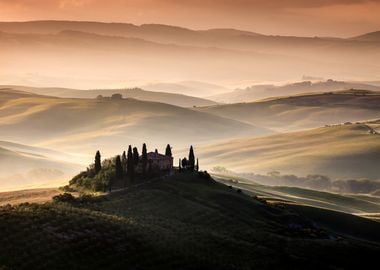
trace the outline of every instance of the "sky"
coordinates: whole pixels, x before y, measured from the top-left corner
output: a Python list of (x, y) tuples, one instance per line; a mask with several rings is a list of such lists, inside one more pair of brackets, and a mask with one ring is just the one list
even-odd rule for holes
[(59, 20), (84, 20), (110, 22), (125, 22), (137, 24), (156, 23), (175, 25), (197, 29), (220, 28), (237, 28), (265, 34), (309, 36), (327, 36), (348, 37), (380, 30), (380, 0), (278, 0), (274, 1), (266, 0), (0, 0), (0, 21)]

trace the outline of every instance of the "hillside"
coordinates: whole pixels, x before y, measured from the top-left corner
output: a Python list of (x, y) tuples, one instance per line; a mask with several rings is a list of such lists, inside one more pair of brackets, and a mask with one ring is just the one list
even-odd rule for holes
[(219, 85), (208, 83), (196, 81), (182, 81), (180, 82), (171, 83), (169, 82), (159, 82), (146, 84), (141, 86), (141, 88), (152, 91), (168, 92), (175, 93), (180, 93), (185, 95), (205, 97), (215, 94), (228, 91), (228, 88)]
[(139, 88), (129, 89), (116, 89), (82, 90), (62, 88), (54, 88), (50, 87), (46, 88), (28, 87), (26, 86), (0, 85), (0, 89), (18, 90), (32, 93), (40, 95), (44, 95), (65, 98), (86, 98), (88, 99), (95, 98), (100, 95), (107, 97), (117, 93), (122, 94), (124, 98), (134, 98), (140, 100), (164, 103), (182, 107), (205, 106), (216, 105), (216, 102), (209, 100), (180, 94), (170, 93), (147, 91)]
[(63, 183), (69, 177), (79, 170), (80, 166), (74, 162), (75, 160), (63, 154), (59, 158), (59, 153), (45, 149), (41, 149), (2, 141), (0, 144), (0, 191), (42, 187), (54, 187)]
[[(6, 140), (42, 146), (52, 149), (68, 152), (91, 154), (97, 149), (108, 151), (105, 155), (113, 155), (124, 149), (128, 144), (141, 145), (145, 141), (148, 145), (160, 145), (165, 146), (168, 142), (174, 146), (187, 146), (192, 142), (207, 142), (234, 137), (268, 134), (268, 130), (260, 128), (233, 120), (166, 104), (129, 99), (73, 99), (42, 96), (32, 96), (28, 93), (14, 92), (10, 90), (0, 90), (0, 126), (2, 137)], [(24, 137), (26, 131), (28, 136)]]
[[(194, 176), (176, 175), (161, 181), (100, 197), (77, 199), (68, 203), (51, 203), (42, 205), (28, 204), (0, 208), (0, 262), (3, 267), (22, 269), (38, 268), (49, 269), (66, 269), (81, 265), (81, 269), (107, 268), (118, 269), (127, 267), (133, 269), (248, 269), (252, 268), (271, 269), (287, 267), (293, 269), (303, 269), (312, 265), (311, 269), (355, 269), (364, 263), (374, 263), (380, 248), (379, 223), (341, 213), (305, 207), (288, 206), (274, 207), (218, 183), (207, 182)], [(346, 254), (356, 254), (347, 258)]]
[(318, 127), (328, 124), (334, 124), (348, 122), (360, 121), (372, 119), (376, 119), (380, 117), (380, 92), (376, 92), (357, 90), (348, 90), (335, 92), (311, 93), (267, 99), (249, 103), (244, 103), (230, 104), (200, 108), (197, 110), (220, 116), (264, 127), (278, 131), (293, 131), (301, 129), (306, 129)]
[(216, 166), (221, 166), (237, 172), (251, 172), (265, 174), (269, 172), (278, 171), (284, 174), (303, 176), (313, 174), (326, 175), (334, 179), (354, 179), (367, 178), (377, 180), (380, 174), (378, 163), (380, 156), (380, 135), (369, 133), (370, 127), (365, 124), (354, 124), (352, 125), (332, 126), (297, 132), (280, 134), (264, 137), (248, 139), (231, 140), (216, 144), (196, 148), (203, 166), (210, 169)]
[(211, 96), (208, 97), (211, 99), (220, 102), (229, 103), (250, 102), (262, 99), (280, 96), (286, 96), (305, 93), (316, 92), (324, 92), (355, 89), (375, 91), (380, 91), (380, 86), (371, 85), (370, 83), (350, 82), (328, 80), (326, 81), (316, 82), (306, 81), (279, 86), (271, 85), (256, 85), (242, 89), (237, 89), (234, 91)]
[(361, 215), (378, 215), (380, 212), (380, 197), (376, 196), (351, 194), (343, 194), (296, 187), (284, 186), (271, 186), (258, 184), (251, 180), (246, 178), (236, 177), (229, 175), (215, 175), (214, 178), (221, 182), (243, 190), (249, 194), (256, 195), (260, 198), (276, 204), (293, 204), (304, 205), (352, 214)]
[(373, 42), (380, 42), (380, 31), (374, 31), (376, 32), (366, 33), (366, 34), (351, 38), (354, 40), (360, 41)]

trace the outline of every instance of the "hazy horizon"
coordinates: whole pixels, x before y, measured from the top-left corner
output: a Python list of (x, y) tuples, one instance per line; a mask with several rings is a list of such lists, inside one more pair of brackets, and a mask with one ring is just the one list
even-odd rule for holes
[(93, 21), (118, 22), (138, 24), (151, 23), (174, 25), (195, 29), (226, 28), (232, 28), (273, 35), (351, 37), (365, 33), (380, 30), (380, 0), (356, 0), (312, 1), (288, 0), (274, 3), (262, 0), (237, 0), (207, 1), (189, 0), (178, 2), (171, 0), (145, 0), (141, 1), (129, 0), (106, 1), (102, 0), (18, 0), (12, 1), (0, 0), (0, 16), (3, 21), (60, 20)]

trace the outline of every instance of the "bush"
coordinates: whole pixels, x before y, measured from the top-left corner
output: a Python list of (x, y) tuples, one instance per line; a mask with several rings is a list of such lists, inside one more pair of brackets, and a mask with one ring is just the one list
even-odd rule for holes
[(75, 197), (73, 196), (71, 195), (73, 194), (67, 193), (62, 193), (64, 194), (60, 194), (53, 197), (53, 201), (56, 202), (60, 202), (71, 203), (75, 201)]

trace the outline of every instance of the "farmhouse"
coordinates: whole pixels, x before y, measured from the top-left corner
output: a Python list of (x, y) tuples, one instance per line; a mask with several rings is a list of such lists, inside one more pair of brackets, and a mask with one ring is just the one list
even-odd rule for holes
[(157, 169), (164, 170), (171, 170), (173, 167), (173, 157), (160, 154), (157, 150), (155, 152), (151, 152), (147, 153), (148, 162), (151, 163), (152, 167), (159, 168)]

